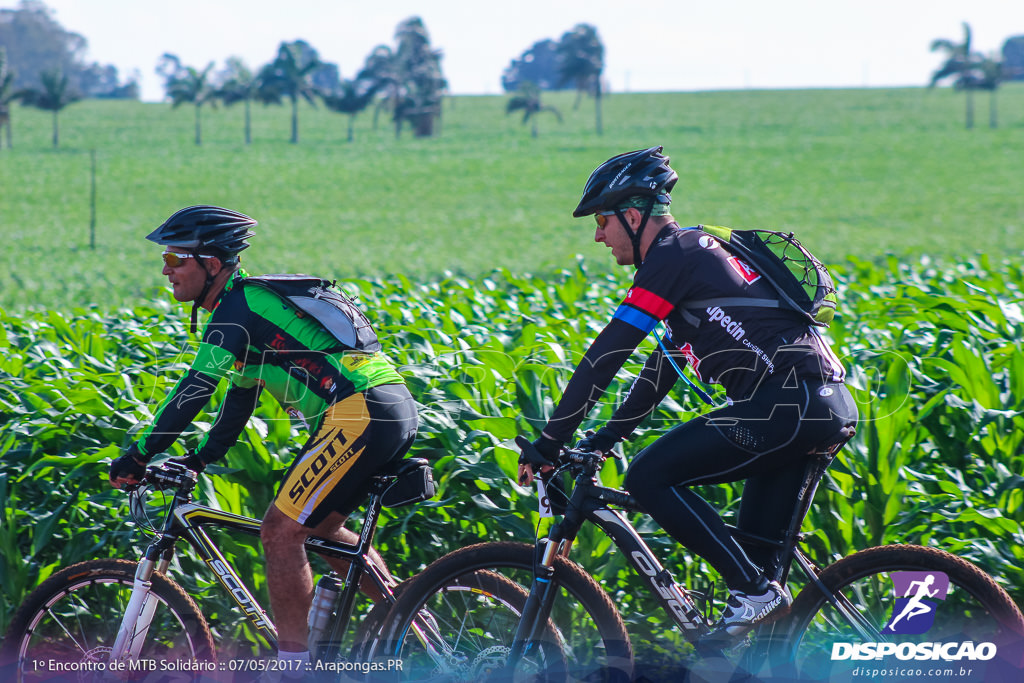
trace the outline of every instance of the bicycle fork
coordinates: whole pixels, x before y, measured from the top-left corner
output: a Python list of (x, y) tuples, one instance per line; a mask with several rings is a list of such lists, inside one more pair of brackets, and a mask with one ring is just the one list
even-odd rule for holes
[(550, 613), (557, 594), (557, 588), (554, 583), (554, 563), (559, 544), (549, 538), (544, 540), (544, 548), (534, 570), (534, 579), (519, 622), (507, 660), (507, 666), (514, 669), (526, 652), (534, 646)]
[(154, 571), (165, 572), (170, 564), (171, 553), (164, 553), (158, 563), (149, 557), (147, 552), (147, 557), (140, 561), (135, 576), (131, 595), (115, 641), (110, 653), (110, 661), (134, 660), (138, 658), (153, 620), (159, 601), (151, 598), (152, 576)]

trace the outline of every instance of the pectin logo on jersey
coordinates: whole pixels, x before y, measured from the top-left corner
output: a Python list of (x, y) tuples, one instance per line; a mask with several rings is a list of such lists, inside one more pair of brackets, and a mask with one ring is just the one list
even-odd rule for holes
[(730, 256), (727, 260), (730, 265), (740, 276), (748, 284), (753, 284), (761, 278), (760, 274), (744, 261), (735, 256)]

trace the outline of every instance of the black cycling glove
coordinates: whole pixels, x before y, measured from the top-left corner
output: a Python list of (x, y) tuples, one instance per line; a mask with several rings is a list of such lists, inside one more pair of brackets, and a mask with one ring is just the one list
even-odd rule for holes
[(184, 465), (188, 469), (197, 473), (203, 472), (208, 464), (200, 458), (194, 451), (191, 450), (186, 453), (185, 457), (171, 458), (170, 461)]
[(132, 444), (123, 455), (116, 459), (111, 464), (109, 474), (109, 478), (112, 483), (115, 479), (132, 477), (137, 480), (141, 480), (146, 471), (146, 464), (140, 461), (142, 457), (136, 445)]
[(623, 438), (607, 426), (603, 426), (595, 433), (590, 433), (576, 445), (578, 449), (590, 452), (595, 452), (608, 453)]
[(561, 443), (542, 435), (532, 442), (533, 447), (548, 461), (553, 464), (557, 462), (562, 447)]

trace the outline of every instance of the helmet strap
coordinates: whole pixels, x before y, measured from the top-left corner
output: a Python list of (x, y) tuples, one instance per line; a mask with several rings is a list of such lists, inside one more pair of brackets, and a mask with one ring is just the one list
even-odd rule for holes
[(630, 228), (624, 212), (621, 208), (616, 208), (615, 212), (622, 225), (630, 239), (633, 248), (634, 262), (634, 267), (638, 269), (642, 262), (641, 250), (640, 248), (642, 235), (652, 212), (655, 201), (653, 200), (644, 208), (641, 221), (635, 232)]
[(193, 306), (191, 311), (190, 328), (190, 334), (194, 336), (197, 332), (197, 320), (198, 310), (202, 303), (205, 299), (214, 281), (214, 277), (212, 277), (197, 252), (193, 252), (198, 263), (206, 275), (205, 284), (200, 294), (193, 302)]

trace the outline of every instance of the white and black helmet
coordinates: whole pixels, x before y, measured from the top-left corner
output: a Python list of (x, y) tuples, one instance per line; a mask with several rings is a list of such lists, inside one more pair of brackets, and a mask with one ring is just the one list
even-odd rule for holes
[(180, 209), (145, 238), (160, 245), (176, 247), (216, 256), (228, 264), (236, 263), (238, 254), (249, 246), (246, 240), (255, 234), (249, 229), (257, 225), (257, 221), (248, 216), (232, 210), (210, 205), (199, 205)]

